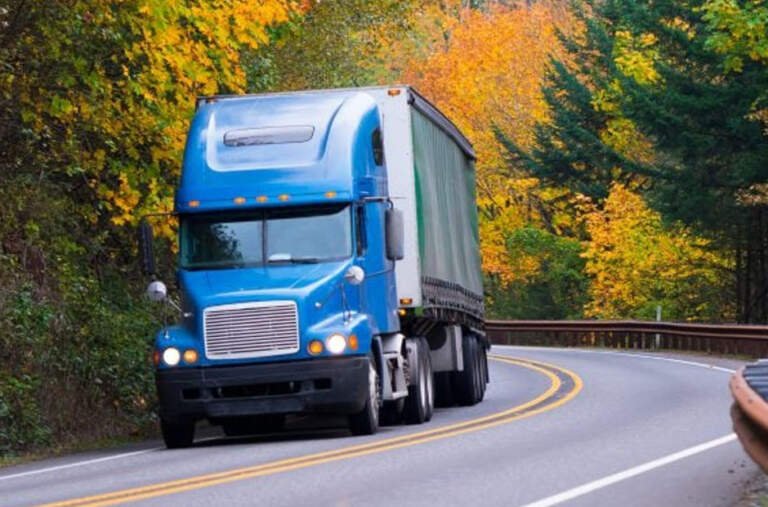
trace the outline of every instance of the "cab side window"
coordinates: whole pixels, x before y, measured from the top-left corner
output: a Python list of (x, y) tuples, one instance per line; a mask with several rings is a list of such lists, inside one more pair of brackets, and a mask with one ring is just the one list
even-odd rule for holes
[(365, 221), (365, 211), (363, 205), (359, 205), (355, 207), (356, 245), (357, 256), (364, 256), (367, 248)]
[(377, 128), (372, 135), (372, 146), (374, 162), (378, 166), (384, 165), (384, 150), (382, 137), (380, 128)]

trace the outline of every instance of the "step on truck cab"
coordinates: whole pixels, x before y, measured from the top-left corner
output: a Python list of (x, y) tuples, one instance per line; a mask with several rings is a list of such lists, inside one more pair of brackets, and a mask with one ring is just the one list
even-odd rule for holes
[[(483, 329), (483, 299), (475, 195), (474, 152), (469, 142), (443, 114), (409, 86), (384, 87), (200, 98), (189, 132), (174, 209), (179, 221), (178, 287), (180, 323), (162, 328), (155, 340), (156, 379), (162, 433), (168, 448), (191, 445), (196, 422), (203, 419), (222, 426), (227, 435), (276, 430), (287, 415), (307, 413), (343, 414), (354, 434), (373, 434), (381, 423), (421, 423), (430, 420), (435, 403), (472, 405), (482, 400), (488, 378), (486, 354), (489, 347)], [(150, 226), (142, 223), (146, 270), (152, 271)], [(153, 299), (169, 301), (163, 282), (153, 281), (148, 292)]]

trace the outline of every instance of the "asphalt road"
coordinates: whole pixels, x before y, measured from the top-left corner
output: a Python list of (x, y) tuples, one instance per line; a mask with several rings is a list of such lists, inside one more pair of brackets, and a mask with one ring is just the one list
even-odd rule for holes
[[(711, 367), (636, 355), (574, 350), (494, 347), (493, 355), (518, 358), (514, 361), (491, 361), (491, 383), (484, 402), (474, 407), (438, 409), (431, 423), (420, 426), (385, 427), (373, 437), (351, 437), (338, 420), (295, 419), (282, 434), (248, 438), (224, 438), (212, 431), (190, 449), (167, 451), (156, 441), (128, 448), (74, 455), (0, 470), (0, 507), (66, 502), (56, 505), (320, 505), (345, 506), (362, 505), (491, 505), (541, 507), (549, 505), (600, 506), (732, 506), (741, 498), (745, 482), (758, 472), (731, 434), (727, 366)], [(686, 361), (709, 361), (689, 356)]]

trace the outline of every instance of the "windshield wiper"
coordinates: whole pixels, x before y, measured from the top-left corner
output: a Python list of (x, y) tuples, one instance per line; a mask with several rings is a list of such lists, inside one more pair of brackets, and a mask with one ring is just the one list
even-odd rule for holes
[(308, 264), (319, 263), (320, 259), (316, 257), (293, 257), (288, 254), (274, 254), (266, 261), (270, 264), (286, 263), (299, 264)]
[(299, 264), (308, 264), (319, 263), (320, 259), (316, 257), (299, 257), (297, 258), (293, 258), (292, 257), (291, 262)]

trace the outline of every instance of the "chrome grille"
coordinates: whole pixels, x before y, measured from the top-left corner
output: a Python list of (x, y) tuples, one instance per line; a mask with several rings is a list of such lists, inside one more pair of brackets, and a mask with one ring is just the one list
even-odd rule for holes
[(206, 356), (211, 359), (246, 358), (293, 353), (299, 351), (298, 322), (296, 303), (290, 301), (247, 303), (210, 307), (204, 311), (204, 321)]

